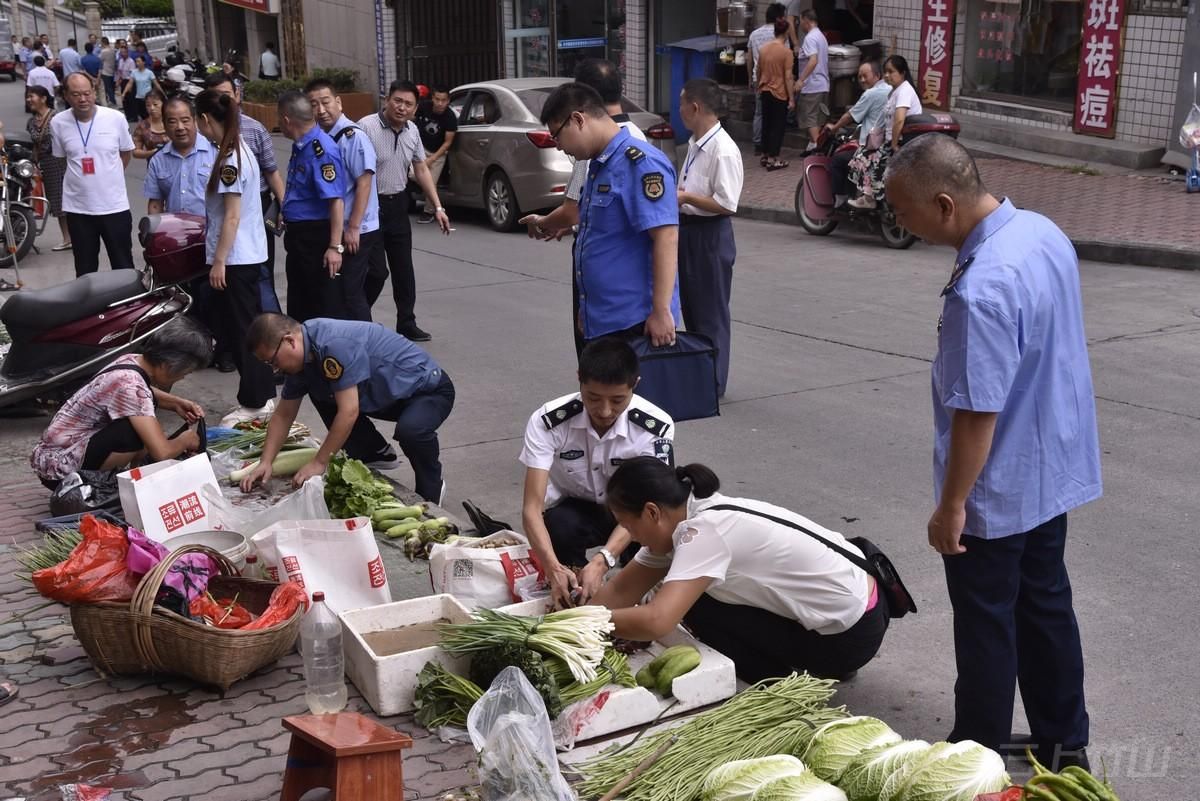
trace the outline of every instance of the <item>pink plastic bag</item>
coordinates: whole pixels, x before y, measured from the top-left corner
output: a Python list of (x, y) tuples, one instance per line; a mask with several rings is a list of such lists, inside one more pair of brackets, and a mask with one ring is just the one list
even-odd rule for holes
[[(218, 566), (211, 557), (203, 554), (187, 554), (176, 561), (169, 570), (163, 584), (179, 592), (189, 602), (205, 592), (210, 578), (219, 574)], [(128, 571), (141, 577), (150, 571), (170, 553), (164, 546), (150, 539), (139, 530), (131, 527), (127, 529), (129, 546), (126, 564)]]

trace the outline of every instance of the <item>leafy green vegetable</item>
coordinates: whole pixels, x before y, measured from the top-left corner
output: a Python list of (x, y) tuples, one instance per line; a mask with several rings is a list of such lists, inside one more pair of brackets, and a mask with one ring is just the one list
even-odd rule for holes
[(837, 787), (822, 780), (811, 771), (796, 775), (790, 775), (775, 779), (759, 787), (752, 795), (752, 801), (848, 801), (845, 793)]
[(372, 516), (381, 505), (394, 500), (393, 487), (389, 482), (375, 478), (368, 467), (359, 460), (347, 458), (343, 453), (338, 453), (330, 462), (326, 475), (325, 500), (335, 520), (361, 516)]
[(419, 674), (414, 696), (415, 722), (431, 731), (443, 725), (465, 727), (469, 710), (482, 695), (480, 687), (466, 679), (449, 672), (437, 662), (430, 661), (426, 663)]
[(800, 760), (790, 755), (775, 755), (756, 759), (736, 760), (717, 767), (708, 773), (701, 788), (700, 801), (749, 801), (759, 787), (776, 779), (788, 776), (797, 776), (808, 770)]
[(563, 706), (558, 684), (540, 653), (514, 643), (505, 643), (497, 647), (477, 652), (472, 659), (469, 672), (470, 679), (479, 686), (485, 688), (491, 685), (494, 678), (506, 667), (514, 666), (520, 669), (533, 687), (543, 697), (549, 717), (553, 720), (562, 712)]
[(842, 775), (838, 783), (851, 801), (876, 801), (888, 777), (900, 770), (906, 763), (918, 760), (930, 749), (929, 743), (919, 740), (915, 740), (877, 746), (863, 752), (851, 762)]
[(882, 721), (874, 717), (856, 716), (828, 723), (818, 729), (802, 758), (805, 764), (821, 779), (836, 783), (849, 764), (864, 751), (877, 746), (899, 742), (901, 738)]
[(1004, 759), (997, 753), (973, 741), (966, 740), (956, 743), (937, 743), (930, 748), (899, 781), (900, 788), (885, 786), (879, 801), (885, 801), (884, 792), (891, 801), (972, 801), (977, 795), (1002, 791), (1012, 783), (1005, 769)]

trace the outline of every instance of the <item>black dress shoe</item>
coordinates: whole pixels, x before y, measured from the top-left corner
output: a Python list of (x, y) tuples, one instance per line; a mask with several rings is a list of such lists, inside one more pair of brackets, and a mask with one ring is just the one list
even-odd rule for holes
[(432, 339), (431, 335), (414, 324), (410, 327), (397, 331), (411, 341), (416, 342), (426, 342)]
[(1010, 742), (1000, 747), (1000, 754), (1007, 756), (1014, 756), (1023, 761), (1027, 761), (1026, 748), (1031, 750), (1036, 760), (1045, 768), (1056, 773), (1068, 766), (1075, 765), (1091, 772), (1085, 746), (1075, 749), (1067, 749), (1060, 745), (1052, 743), (1038, 743), (1032, 735), (1015, 735), (1010, 738)]
[(215, 361), (215, 365), (218, 370), (223, 373), (228, 373), (236, 371), (236, 367), (231, 353), (224, 352), (217, 355)]

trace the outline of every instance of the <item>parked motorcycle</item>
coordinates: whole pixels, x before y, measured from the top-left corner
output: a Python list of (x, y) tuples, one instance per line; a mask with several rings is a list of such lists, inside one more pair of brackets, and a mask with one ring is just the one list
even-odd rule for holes
[(0, 154), (0, 234), (0, 247), (0, 267), (11, 267), (25, 258), (33, 247), (35, 239), (44, 229), (48, 215), (48, 206), (41, 184), (40, 174), (33, 160), (32, 141), (16, 139), (9, 135)]
[(66, 396), (117, 357), (133, 349), (138, 343), (187, 310), (193, 303), (183, 284), (205, 273), (205, 217), (187, 214), (162, 214), (142, 218), (138, 227), (147, 267), (143, 270), (121, 269), (87, 274), (67, 283), (45, 289), (15, 292), (0, 309), (0, 319), (12, 343), (0, 347), (0, 408), (25, 401)]
[[(847, 204), (840, 207), (835, 206), (835, 189), (829, 167), (835, 154), (855, 151), (859, 143), (853, 129), (843, 129), (837, 132), (821, 131), (816, 150), (803, 160), (802, 173), (795, 192), (795, 210), (801, 226), (810, 234), (821, 236), (829, 235), (843, 221), (859, 223), (880, 234), (887, 246), (896, 249), (906, 249), (915, 242), (916, 237), (896, 221), (894, 213), (885, 200), (879, 202), (874, 209), (857, 209)], [(906, 117), (901, 133), (901, 146), (919, 135), (936, 132), (957, 138), (960, 131), (959, 123), (948, 113), (936, 112)]]

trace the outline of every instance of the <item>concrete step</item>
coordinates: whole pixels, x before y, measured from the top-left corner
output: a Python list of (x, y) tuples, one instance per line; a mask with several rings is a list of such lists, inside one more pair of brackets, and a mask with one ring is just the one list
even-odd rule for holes
[[(735, 141), (748, 143), (752, 142), (752, 121), (744, 121), (729, 119), (723, 119), (721, 123)], [(806, 133), (802, 133), (793, 128), (789, 128), (785, 134), (783, 148), (795, 150), (802, 150), (807, 146), (808, 138)]]
[(1032, 151), (1067, 158), (1076, 164), (1093, 162), (1115, 165), (1131, 169), (1145, 169), (1159, 166), (1166, 147), (1077, 135), (1065, 131), (1041, 128), (982, 117), (956, 109), (952, 112), (962, 127), (961, 138), (966, 140), (991, 143), (1019, 150)]

